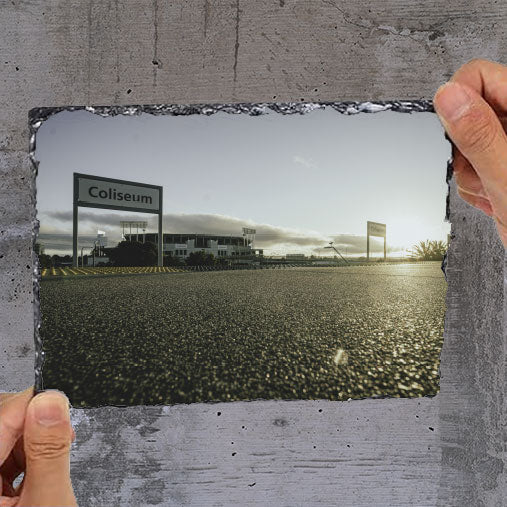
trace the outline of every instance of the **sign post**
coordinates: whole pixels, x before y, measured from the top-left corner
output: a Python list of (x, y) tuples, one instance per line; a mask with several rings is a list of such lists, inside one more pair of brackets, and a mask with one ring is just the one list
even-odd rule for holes
[(386, 224), (377, 223), (375, 222), (367, 221), (367, 261), (369, 261), (370, 243), (370, 236), (379, 237), (384, 237), (384, 262), (386, 259)]
[(73, 266), (78, 268), (78, 207), (85, 207), (147, 213), (158, 214), (158, 267), (163, 266), (163, 246), (162, 215), (163, 187), (141, 183), (82, 174), (74, 172), (73, 221)]

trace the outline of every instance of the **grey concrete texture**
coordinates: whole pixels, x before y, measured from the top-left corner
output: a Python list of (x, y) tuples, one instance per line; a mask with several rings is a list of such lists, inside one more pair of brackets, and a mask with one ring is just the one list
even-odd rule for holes
[[(17, 391), (34, 382), (33, 322), (34, 318), (32, 236), (35, 209), (28, 146), (28, 111), (34, 107), (79, 105), (354, 100), (431, 99), (436, 89), (463, 63), (478, 56), (502, 62), (507, 52), (506, 6), (493, 0), (449, 1), (267, 1), (109, 1), (11, 1), (0, 5), (1, 60), (0, 71), (0, 390)], [(370, 400), (343, 402), (306, 401), (284, 402), (265, 401), (128, 408), (72, 409), (77, 438), (72, 454), (73, 483), (81, 505), (506, 505), (507, 475), (505, 464), (506, 376), (504, 250), (489, 219), (460, 200), (451, 185), (451, 218), (454, 237), (449, 251), (447, 309), (441, 364), (441, 391), (435, 398)]]

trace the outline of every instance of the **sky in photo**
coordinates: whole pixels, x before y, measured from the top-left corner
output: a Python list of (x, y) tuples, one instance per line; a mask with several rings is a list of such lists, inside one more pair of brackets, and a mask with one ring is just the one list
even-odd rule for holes
[[(48, 254), (72, 252), (73, 172), (127, 180), (164, 186), (164, 232), (225, 234), (241, 236), (243, 226), (256, 228), (255, 248), (264, 248), (266, 256), (293, 253), (329, 255), (323, 248), (331, 240), (345, 255), (366, 255), (366, 224), (368, 220), (387, 224), (388, 255), (401, 255), (421, 240), (446, 240), (451, 225), (444, 221), (447, 187), (445, 181), (447, 160), (451, 155), (451, 148), (435, 113), (381, 113), (345, 116), (328, 107), (302, 115), (283, 115), (272, 112), (259, 116), (219, 113), (213, 115), (171, 116), (137, 115), (104, 118), (85, 111), (61, 112), (44, 122), (37, 134), (36, 158), (40, 161), (37, 183), (37, 209), (41, 226), (39, 240)], [(98, 229), (107, 232), (109, 247), (121, 240), (120, 220), (148, 220), (148, 232), (156, 232), (156, 215), (85, 208), (79, 208), (79, 246), (92, 246)], [(383, 238), (372, 242), (372, 255), (383, 255)]]

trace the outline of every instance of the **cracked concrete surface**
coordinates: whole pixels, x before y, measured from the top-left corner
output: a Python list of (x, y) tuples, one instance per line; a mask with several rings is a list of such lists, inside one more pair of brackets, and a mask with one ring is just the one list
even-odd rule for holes
[[(28, 111), (33, 107), (77, 105), (378, 100), (431, 98), (435, 90), (465, 61), (478, 56), (501, 61), (507, 53), (506, 6), (491, 0), (414, 2), (406, 1), (311, 2), (296, 0), (246, 2), (194, 0), (165, 3), (154, 0), (78, 1), (11, 1), (0, 6), (3, 49), (0, 64), (0, 323), (0, 388), (9, 392), (27, 387), (34, 379), (32, 347), (33, 323), (32, 282), (32, 221), (35, 211), (28, 154)], [(462, 202), (451, 185), (450, 203), (454, 237), (449, 255), (446, 327), (441, 367), (441, 393), (434, 398), (406, 400), (365, 400), (341, 403), (256, 401), (244, 403), (72, 410), (77, 437), (72, 453), (72, 474), (80, 505), (493, 505), (504, 505), (506, 485), (504, 424), (505, 416), (504, 252), (491, 221)]]

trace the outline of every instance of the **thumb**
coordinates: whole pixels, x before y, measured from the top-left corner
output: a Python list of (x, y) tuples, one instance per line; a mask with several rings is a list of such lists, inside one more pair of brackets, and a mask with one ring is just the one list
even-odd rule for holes
[(497, 115), (494, 111), (478, 92), (465, 85), (451, 81), (440, 87), (434, 97), (434, 106), (447, 133), (463, 156), (467, 159), (475, 170), (481, 181), (495, 213), (502, 223), (507, 223), (507, 210), (505, 204), (507, 197), (507, 135)]
[(47, 391), (35, 396), (28, 406), (25, 420), (24, 435), (24, 446), (26, 461), (26, 469), (23, 488), (20, 498), (19, 505), (55, 506), (73, 506), (77, 505), (72, 488), (70, 476), (70, 449), (72, 434), (68, 399), (61, 393), (57, 391)]

